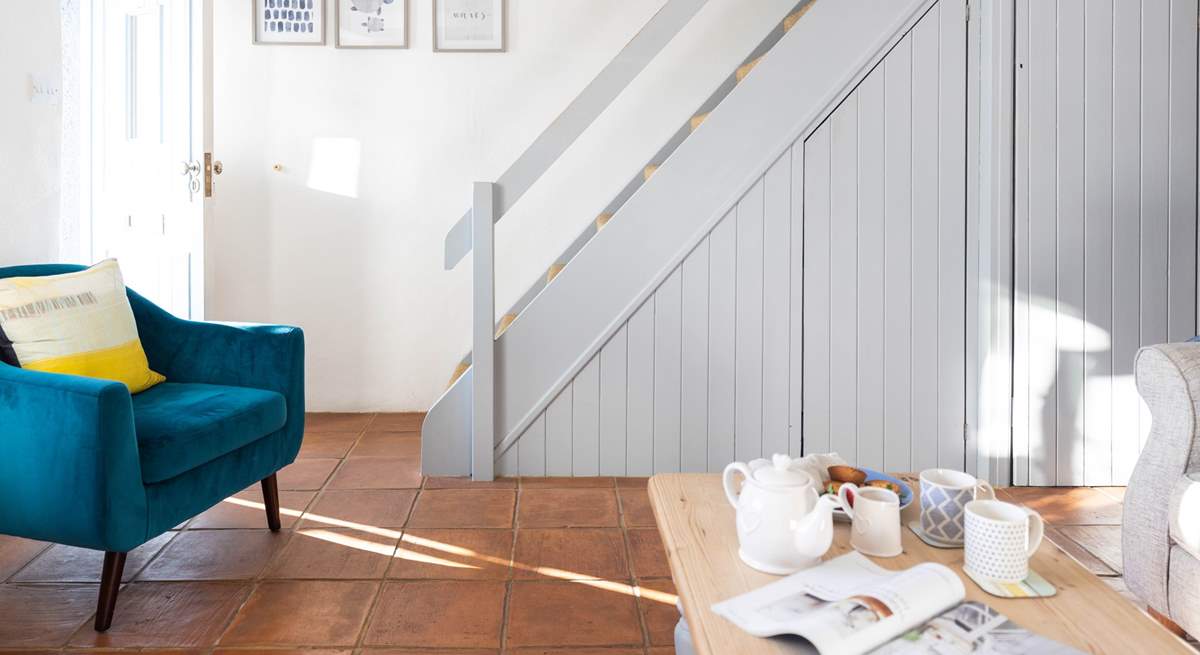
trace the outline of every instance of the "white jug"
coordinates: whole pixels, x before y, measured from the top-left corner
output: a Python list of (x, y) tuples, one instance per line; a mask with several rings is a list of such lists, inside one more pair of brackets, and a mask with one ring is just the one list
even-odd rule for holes
[[(832, 496), (820, 497), (820, 482), (796, 466), (799, 462), (786, 455), (776, 454), (771, 460), (759, 459), (747, 463), (733, 462), (724, 469), (723, 482), (727, 498), (736, 511), (736, 524), (739, 541), (739, 555), (746, 564), (763, 572), (780, 575), (789, 574), (816, 564), (831, 545), (833, 530), (832, 509), (840, 505), (838, 499)], [(745, 479), (739, 492), (735, 485), (735, 473), (741, 473)]]

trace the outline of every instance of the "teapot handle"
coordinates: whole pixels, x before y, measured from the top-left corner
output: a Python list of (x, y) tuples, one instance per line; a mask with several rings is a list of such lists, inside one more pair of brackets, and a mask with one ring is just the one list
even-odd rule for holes
[(743, 475), (745, 479), (750, 479), (752, 474), (750, 469), (746, 464), (739, 462), (734, 462), (726, 466), (724, 470), (722, 479), (725, 493), (729, 502), (736, 510), (740, 493), (734, 484), (734, 473), (739, 472)]

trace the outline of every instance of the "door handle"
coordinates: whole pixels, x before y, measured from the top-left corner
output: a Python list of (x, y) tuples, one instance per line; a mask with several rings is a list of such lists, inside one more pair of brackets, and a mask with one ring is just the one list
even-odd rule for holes
[(188, 175), (195, 176), (199, 174), (201, 167), (200, 162), (192, 160), (194, 161), (185, 161), (181, 162), (181, 169), (180, 174), (186, 176)]

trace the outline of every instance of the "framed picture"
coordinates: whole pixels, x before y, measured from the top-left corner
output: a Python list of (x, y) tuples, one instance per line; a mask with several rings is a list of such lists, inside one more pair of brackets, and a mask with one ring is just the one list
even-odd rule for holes
[(408, 0), (336, 0), (337, 5), (335, 15), (335, 48), (408, 48)]
[(323, 45), (325, 41), (324, 0), (253, 0), (254, 6), (253, 14), (253, 44), (306, 45)]
[(503, 52), (506, 48), (506, 0), (434, 0), (434, 51), (447, 52)]

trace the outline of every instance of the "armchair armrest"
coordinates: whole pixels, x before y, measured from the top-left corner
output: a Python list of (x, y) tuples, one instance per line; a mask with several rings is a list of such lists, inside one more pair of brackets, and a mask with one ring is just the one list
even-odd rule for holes
[(1194, 459), (1193, 450), (1199, 428), (1196, 420), (1200, 406), (1200, 343), (1171, 343), (1142, 348), (1136, 356), (1135, 369), (1138, 390), (1149, 407), (1152, 421), (1149, 435), (1128, 483), (1123, 509), (1122, 532), (1125, 580), (1130, 590), (1160, 613), (1170, 616), (1168, 585), (1169, 560), (1172, 543), (1170, 514), (1177, 496), (1188, 482), (1186, 475)]
[(126, 551), (142, 543), (146, 535), (146, 499), (143, 487), (130, 396), (124, 384), (107, 380), (26, 370), (0, 363), (0, 499), (0, 532), (96, 549)]
[(302, 330), (297, 327), (274, 325), (234, 324), (191, 321), (177, 318), (130, 291), (130, 298), (140, 337), (152, 368), (166, 376), (168, 381), (204, 383), (247, 387), (275, 391), (285, 396), (287, 407), (287, 422), (284, 429), (294, 436), (297, 447), (303, 430), (304, 410), (304, 342)]

